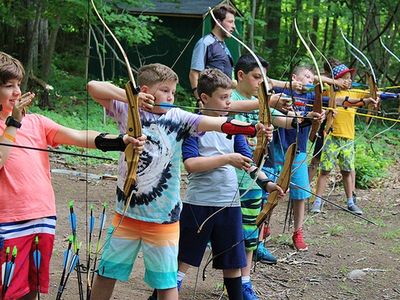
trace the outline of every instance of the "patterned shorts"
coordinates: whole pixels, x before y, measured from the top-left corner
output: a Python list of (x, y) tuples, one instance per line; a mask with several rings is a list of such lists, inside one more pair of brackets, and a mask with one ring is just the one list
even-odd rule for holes
[(330, 171), (334, 168), (337, 160), (340, 170), (343, 171), (349, 172), (355, 169), (354, 161), (355, 163), (355, 158), (354, 141), (345, 138), (335, 137), (330, 135), (327, 139), (321, 158), (321, 169), (324, 171)]
[[(256, 225), (256, 220), (261, 210), (261, 202), (262, 204), (261, 195), (261, 190), (251, 190), (243, 196), (245, 197), (241, 197), (241, 207), (243, 227), (243, 231), (245, 242), (245, 247), (246, 251), (253, 251), (257, 248), (258, 236), (258, 229)], [(240, 193), (242, 194), (246, 191), (241, 189)]]
[(98, 268), (98, 274), (105, 277), (124, 281), (128, 280), (139, 251), (142, 249), (145, 268), (145, 274), (144, 281), (151, 287), (157, 289), (168, 289), (176, 287), (177, 283), (177, 271), (178, 267), (177, 263), (179, 231), (179, 222), (168, 224), (160, 224), (141, 221), (125, 217), (120, 225), (114, 233), (114, 231), (121, 219), (121, 215), (116, 214), (108, 233), (101, 261)]

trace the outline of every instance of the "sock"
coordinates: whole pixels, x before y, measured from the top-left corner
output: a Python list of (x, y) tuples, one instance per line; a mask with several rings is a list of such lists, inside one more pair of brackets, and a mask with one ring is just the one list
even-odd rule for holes
[(318, 196), (316, 196), (314, 202), (314, 203), (318, 203), (320, 205), (322, 202), (321, 198)]
[(242, 286), (241, 281), (241, 277), (236, 277), (238, 278), (224, 278), (224, 284), (226, 288), (228, 295), (229, 300), (243, 300)]
[(353, 197), (351, 197), (347, 199), (347, 203), (348, 207), (350, 207), (354, 205), (354, 202)]
[(178, 271), (177, 276), (177, 285), (178, 291), (180, 290), (182, 283), (183, 280), (185, 276), (185, 273), (184, 273), (180, 271)]
[(244, 284), (250, 282), (250, 276), (242, 276), (241, 278), (242, 284)]

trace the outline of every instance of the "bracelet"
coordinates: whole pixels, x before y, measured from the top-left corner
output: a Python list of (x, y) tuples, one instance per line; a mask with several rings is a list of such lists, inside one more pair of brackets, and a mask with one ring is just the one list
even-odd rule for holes
[(10, 141), (14, 142), (14, 143), (16, 142), (16, 138), (15, 137), (11, 135), (6, 132), (4, 132), (3, 135), (3, 137), (9, 140)]

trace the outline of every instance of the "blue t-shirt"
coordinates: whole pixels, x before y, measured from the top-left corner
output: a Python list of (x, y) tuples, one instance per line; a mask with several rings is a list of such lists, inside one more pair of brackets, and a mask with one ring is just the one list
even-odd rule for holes
[[(137, 181), (133, 189), (133, 195), (126, 215), (131, 218), (148, 222), (161, 223), (172, 223), (179, 220), (182, 205), (180, 195), (181, 146), (184, 138), (190, 135), (197, 135), (197, 129), (201, 116), (181, 110), (182, 109), (174, 108), (162, 115), (158, 115), (143, 111), (140, 111), (142, 126), (142, 131), (147, 137), (143, 152), (141, 153), (137, 173)], [(125, 197), (122, 192), (127, 172), (127, 166), (124, 153), (120, 153), (119, 168), (116, 211), (121, 214), (125, 205)], [(127, 104), (119, 101), (114, 101), (109, 113), (118, 123), (120, 132), (126, 132), (127, 116)]]
[[(189, 179), (186, 194), (182, 202), (196, 205), (218, 207), (230, 206), (235, 207), (239, 207), (240, 205), (237, 179), (235, 169), (232, 165), (229, 164), (204, 172), (189, 173), (188, 178)], [(186, 137), (182, 147), (183, 160), (195, 157), (209, 157), (227, 154), (235, 152), (251, 158), (251, 152), (243, 135), (235, 135), (232, 139), (228, 139), (225, 134), (217, 132), (206, 132), (202, 137)]]
[(233, 64), (233, 59), (231, 54), (224, 41), (220, 41), (211, 33), (210, 33), (199, 40), (196, 44), (193, 51), (192, 56), (191, 65), (191, 69), (199, 71), (202, 71), (207, 68), (215, 68), (220, 70), (224, 73), (230, 78), (232, 78)]

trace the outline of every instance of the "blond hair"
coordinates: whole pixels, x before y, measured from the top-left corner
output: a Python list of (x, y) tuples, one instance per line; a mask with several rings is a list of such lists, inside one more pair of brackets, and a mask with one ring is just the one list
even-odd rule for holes
[(170, 68), (162, 64), (156, 63), (152, 64), (149, 64), (141, 67), (138, 72), (138, 86), (146, 85), (150, 87), (155, 84), (167, 81), (172, 81), (178, 83), (179, 79), (177, 74)]

